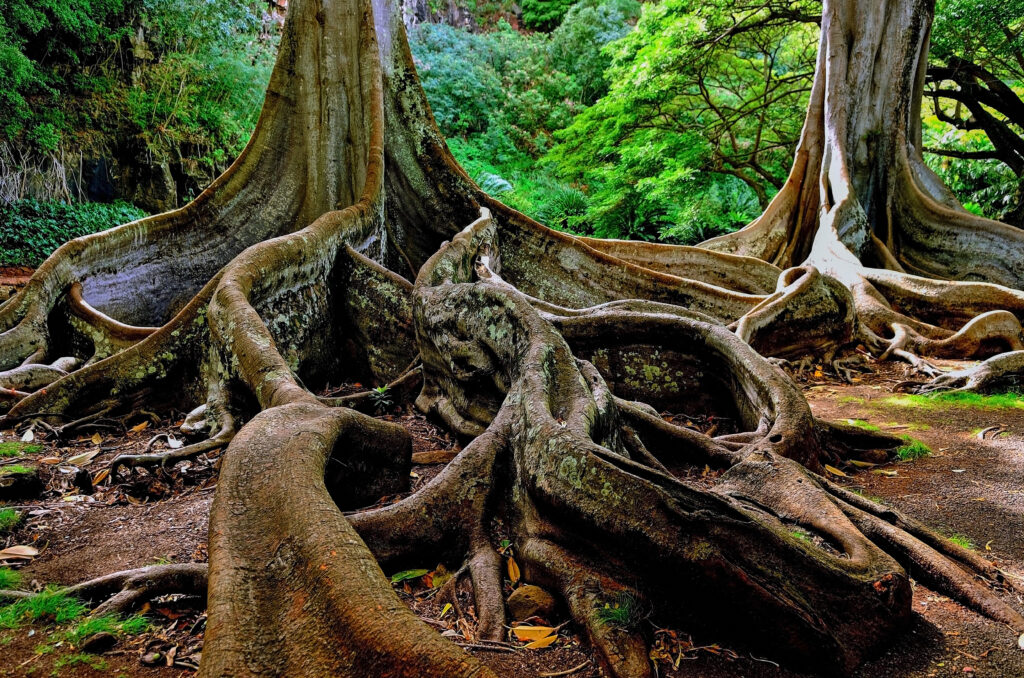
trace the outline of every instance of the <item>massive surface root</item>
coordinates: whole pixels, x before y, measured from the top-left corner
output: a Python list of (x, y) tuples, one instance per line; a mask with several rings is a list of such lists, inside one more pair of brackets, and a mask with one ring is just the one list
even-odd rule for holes
[[(910, 614), (909, 569), (926, 584), (1023, 633), (1024, 618), (990, 588), (1009, 586), (989, 564), (900, 515), (852, 495), (817, 474), (852, 457), (882, 461), (901, 440), (815, 419), (795, 384), (765, 357), (794, 361), (811, 354), (837, 365), (852, 346), (919, 362), (921, 355), (987, 356), (1021, 348), (1020, 236), (956, 209), (918, 159), (915, 99), (930, 10), (924, 3), (867, 3), (864, 26), (851, 3), (826, 2), (821, 60), (805, 131), (790, 180), (764, 216), (742, 232), (692, 248), (585, 239), (551, 231), (482, 194), (446, 152), (416, 78), (396, 3), (383, 0), (293, 0), (262, 117), (250, 145), (230, 170), (187, 208), (69, 243), (42, 266), (24, 291), (0, 308), (0, 401), (13, 421), (36, 418), (62, 424), (151, 401), (190, 410), (184, 429), (209, 436), (174, 454), (116, 459), (127, 470), (227, 445), (210, 523), (209, 612), (202, 675), (487, 676), (491, 671), (421, 623), (397, 598), (381, 571), (430, 553), (470, 572), (482, 635), (501, 637), (506, 619), (492, 521), (508, 525), (525, 580), (556, 590), (614, 677), (651, 675), (643, 629), (604, 624), (597, 610), (624, 594), (647, 601), (657, 619), (714, 628), (725, 639), (809, 668), (846, 672), (905, 624)], [(364, 512), (354, 510), (406, 488), (410, 443), (402, 429), (358, 413), (361, 398), (321, 399), (316, 390), (346, 378), (419, 392), (415, 403), (471, 442), (430, 485), (397, 504)], [(659, 409), (712, 414), (722, 427), (704, 434), (663, 421)], [(855, 105), (846, 92), (867, 92), (899, 102), (896, 107)], [(1019, 366), (1019, 353), (1005, 353), (984, 368), (1005, 375)], [(971, 376), (951, 375), (935, 385), (972, 386)], [(973, 248), (955, 257), (945, 240)]]

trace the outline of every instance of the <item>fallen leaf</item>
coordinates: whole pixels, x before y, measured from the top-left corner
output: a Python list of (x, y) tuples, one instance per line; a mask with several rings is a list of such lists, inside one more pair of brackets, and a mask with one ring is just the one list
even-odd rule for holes
[(508, 574), (510, 579), (513, 584), (517, 583), (519, 580), (521, 575), (520, 570), (517, 564), (514, 559), (510, 557), (507, 564)]
[(87, 465), (101, 452), (97, 449), (76, 455), (67, 459), (66, 463), (82, 467)]
[(879, 469), (875, 469), (871, 471), (874, 474), (883, 475), (887, 477), (898, 477), (898, 472), (893, 470)]
[(46, 457), (39, 460), (39, 463), (44, 464), (56, 464), (62, 461), (60, 457)]
[(847, 477), (847, 474), (840, 470), (834, 467), (829, 465), (825, 465), (824, 467), (827, 472), (833, 475), (840, 477)]
[(556, 630), (552, 627), (546, 626), (519, 626), (511, 629), (519, 641), (536, 641), (549, 636)]
[(849, 463), (859, 468), (868, 468), (872, 467), (877, 466), (877, 464), (863, 461), (859, 460), (849, 460)]
[(994, 540), (989, 540), (991, 541), (986, 542), (985, 546), (985, 550), (987, 551), (991, 551), (992, 550), (990, 546), (993, 541)]
[(391, 583), (396, 583), (421, 577), (428, 574), (429, 570), (425, 569), (412, 569), (395, 573), (391, 578)]
[(31, 559), (39, 555), (39, 551), (33, 547), (25, 545), (16, 545), (0, 551), (0, 559)]
[(150, 422), (147, 420), (129, 429), (133, 432), (140, 432), (144, 430), (149, 426)]
[(170, 449), (177, 449), (183, 447), (184, 443), (174, 437), (169, 435), (167, 438), (167, 444)]
[(96, 445), (100, 445), (102, 442), (102, 436), (97, 432), (92, 435), (91, 439), (90, 439), (92, 443)]
[(557, 640), (558, 636), (556, 635), (550, 635), (550, 636), (528, 643), (525, 647), (528, 649), (540, 649), (545, 648), (553, 644)]
[(441, 612), (439, 616), (439, 619), (444, 617), (452, 608), (452, 604), (450, 603), (446, 603)]
[(95, 486), (101, 483), (108, 477), (109, 473), (109, 468), (107, 468), (102, 470), (94, 476), (93, 481), (92, 481)]
[(21, 441), (26, 443), (33, 442), (35, 438), (34, 430), (30, 428), (21, 436)]

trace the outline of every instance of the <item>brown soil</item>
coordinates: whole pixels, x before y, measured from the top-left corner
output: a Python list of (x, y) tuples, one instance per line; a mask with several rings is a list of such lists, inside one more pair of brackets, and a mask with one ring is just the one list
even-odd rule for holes
[[(60, 457), (65, 463), (42, 464), (48, 489), (44, 498), (23, 504), (27, 520), (11, 535), (0, 539), (0, 545), (33, 544), (41, 555), (20, 569), (32, 587), (76, 582), (109, 572), (160, 562), (205, 561), (207, 517), (216, 481), (217, 452), (169, 470), (137, 471), (98, 483), (94, 495), (82, 495), (75, 489), (67, 460), (86, 451), (100, 451), (86, 466), (95, 479), (117, 453), (142, 451), (156, 434), (176, 435), (176, 420), (153, 422), (142, 413), (125, 420), (103, 420), (70, 442), (47, 443), (44, 429), (35, 431), (46, 449), (21, 463)], [(820, 377), (807, 382), (804, 389), (815, 413), (824, 419), (855, 419), (919, 439), (933, 449), (931, 457), (884, 466), (895, 477), (852, 468), (837, 482), (903, 510), (943, 533), (962, 536), (1024, 586), (1024, 492), (1019, 479), (1024, 476), (1024, 409), (914, 408), (888, 402), (894, 387), (907, 378), (904, 368), (886, 364), (850, 385)], [(854, 675), (859, 677), (928, 678), (947, 676), (1024, 677), (1024, 652), (1017, 650), (1013, 633), (920, 586), (916, 586), (912, 627)], [(0, 631), (0, 675), (121, 676), (192, 676), (181, 662), (202, 649), (201, 612), (176, 610), (174, 600), (162, 600), (152, 606), (153, 631), (120, 641), (113, 651), (101, 657), (106, 667), (99, 671), (82, 664), (57, 668), (56, 663), (76, 650), (65, 646), (45, 655), (35, 652), (54, 628), (42, 625)], [(453, 600), (450, 587), (432, 587), (429, 576), (394, 584), (416, 614), (493, 667), (500, 675), (535, 677), (581, 667), (570, 675), (580, 678), (597, 678), (600, 674), (577, 630), (570, 623), (558, 631), (559, 640), (547, 649), (530, 650), (510, 637), (504, 644), (478, 648), (469, 578), (463, 578)], [(794, 678), (800, 675), (690, 630), (658, 628), (656, 618), (647, 623), (661, 658), (659, 676)], [(415, 453), (459, 449), (457, 441), (405, 405), (381, 416), (404, 426), (413, 435)], [(165, 652), (177, 647), (177, 668), (142, 666), (140, 656), (155, 649)], [(413, 466), (413, 490), (419, 489), (444, 467), (439, 464)], [(528, 624), (557, 626), (568, 620), (564, 611), (548, 619), (532, 619)], [(977, 430), (1002, 424), (995, 437), (978, 438)], [(440, 581), (445, 576), (436, 563), (420, 564)], [(3, 432), (3, 440), (19, 439), (25, 430)], [(501, 525), (495, 525), (494, 544), (501, 549)], [(382, 497), (380, 503), (396, 502), (401, 496)], [(1019, 593), (1011, 601), (1024, 607)], [(514, 559), (514, 544), (505, 553)], [(506, 577), (507, 593), (514, 586)], [(460, 563), (444, 563), (451, 570)]]

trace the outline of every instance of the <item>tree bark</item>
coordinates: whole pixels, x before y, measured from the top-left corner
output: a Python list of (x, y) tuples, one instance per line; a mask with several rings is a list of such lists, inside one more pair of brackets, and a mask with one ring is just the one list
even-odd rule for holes
[[(743, 231), (693, 248), (579, 238), (549, 230), (482, 193), (453, 160), (434, 124), (406, 44), (400, 6), (388, 0), (293, 0), (260, 123), (243, 155), (188, 207), (65, 244), (0, 311), (0, 376), (11, 418), (68, 421), (153, 400), (193, 409), (182, 428), (210, 436), (169, 456), (116, 459), (120, 468), (169, 462), (227, 444), (210, 522), (209, 613), (201, 675), (489, 676), (490, 670), (420, 622), (393, 592), (381, 569), (437, 558), (469, 570), (481, 634), (499, 639), (506, 621), (493, 520), (506, 524), (524, 579), (558, 592), (610, 676), (651, 676), (643, 625), (608, 624), (598, 611), (623, 595), (647, 605), (660, 623), (699, 624), (730, 640), (802, 667), (846, 673), (908, 622), (911, 597), (907, 567), (930, 586), (1022, 632), (1024, 617), (983, 582), (1009, 586), (995, 568), (909, 519), (830, 484), (817, 472), (853, 457), (883, 460), (902, 440), (815, 419), (795, 383), (762, 356), (793, 360), (811, 353), (837, 362), (858, 341), (880, 354), (986, 355), (1019, 346), (1022, 262), (1011, 230), (960, 211), (920, 161), (916, 120), (931, 7), (918, 0), (826, 3), (819, 71), (791, 178), (761, 218)], [(356, 510), (405, 487), (410, 461), (409, 438), (399, 427), (350, 410), (361, 398), (318, 398), (317, 389), (347, 378), (408, 390), (422, 381), (415, 404), (470, 442), (442, 473), (418, 493), (382, 509)], [(655, 408), (713, 414), (725, 428), (706, 435), (663, 421)]]

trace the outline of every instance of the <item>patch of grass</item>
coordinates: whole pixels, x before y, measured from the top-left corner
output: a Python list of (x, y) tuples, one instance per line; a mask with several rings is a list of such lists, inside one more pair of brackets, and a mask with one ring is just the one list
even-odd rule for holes
[(867, 421), (860, 419), (847, 419), (846, 423), (868, 431), (880, 431), (880, 427), (869, 423)]
[(97, 671), (105, 671), (108, 667), (108, 663), (103, 659), (94, 655), (83, 653), (76, 653), (59, 657), (54, 664), (55, 669), (59, 669), (72, 666), (85, 665)]
[(886, 428), (893, 428), (900, 427), (903, 429), (913, 431), (922, 431), (931, 430), (931, 426), (927, 424), (912, 422), (903, 423), (897, 422), (889, 422), (883, 425)]
[(37, 453), (43, 450), (43, 446), (38, 444), (34, 444), (17, 441), (9, 441), (7, 442), (0, 442), (0, 458), (9, 457), (14, 457)]
[(873, 495), (867, 493), (860, 489), (850, 488), (850, 491), (857, 495), (875, 503), (882, 504), (884, 503), (884, 500), (880, 497)]
[(0, 535), (6, 534), (14, 529), (21, 521), (22, 516), (20, 512), (11, 508), (0, 509)]
[(909, 436), (902, 436), (906, 444), (896, 449), (897, 457), (903, 461), (910, 461), (929, 456), (932, 452), (931, 448), (922, 442)]
[(843, 404), (849, 403), (862, 404), (866, 404), (866, 399), (861, 397), (851, 396), (844, 396), (838, 399), (838, 403)]
[(61, 638), (73, 645), (77, 645), (87, 638), (97, 633), (105, 632), (115, 635), (136, 635), (149, 629), (149, 622), (143, 617), (139, 615), (134, 615), (123, 619), (114, 613), (93, 617), (85, 617), (61, 634)]
[(635, 596), (627, 592), (620, 592), (609, 601), (604, 603), (604, 606), (597, 609), (597, 618), (601, 623), (624, 629), (636, 629), (648, 616), (641, 601)]
[(11, 604), (0, 608), (0, 628), (12, 629), (17, 628), (26, 623), (36, 622), (61, 624), (73, 621), (81, 617), (88, 611), (88, 607), (80, 601), (65, 594), (55, 589), (47, 589), (29, 598), (20, 599)]
[(17, 589), (21, 582), (21, 576), (19, 572), (10, 568), (4, 567), (0, 567), (0, 589), (7, 590)]
[(4, 467), (0, 467), (0, 475), (5, 475), (26, 474), (34, 472), (35, 468), (17, 464), (12, 464)]
[(975, 548), (974, 542), (966, 536), (959, 534), (953, 534), (948, 537), (949, 541), (965, 549), (972, 550)]
[(987, 409), (1024, 409), (1024, 394), (1013, 392), (984, 395), (970, 392), (952, 391), (926, 395), (903, 395), (886, 398), (883, 403), (894, 406), (930, 409), (941, 407), (949, 407)]

